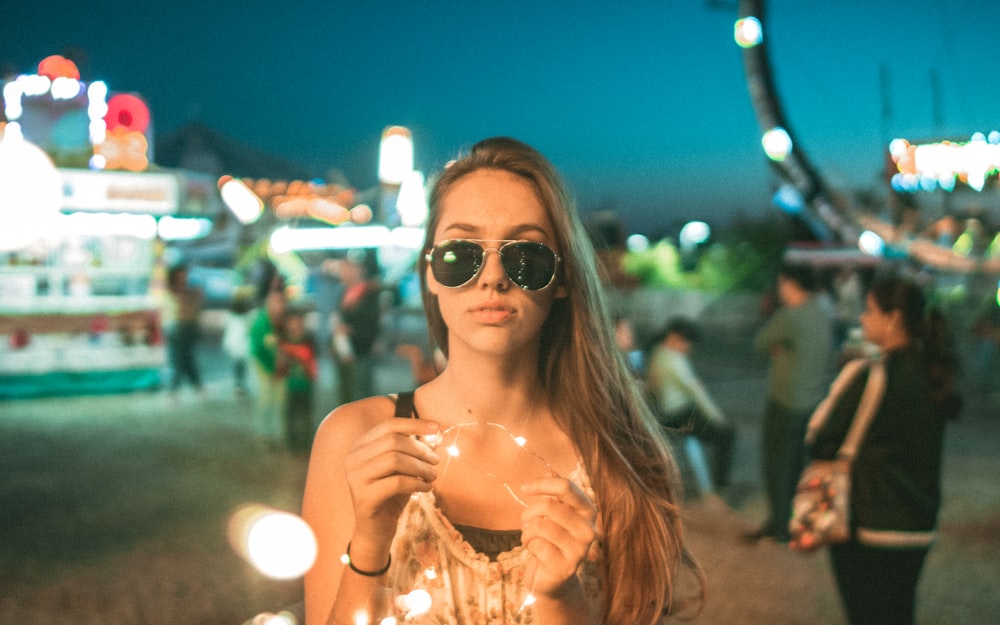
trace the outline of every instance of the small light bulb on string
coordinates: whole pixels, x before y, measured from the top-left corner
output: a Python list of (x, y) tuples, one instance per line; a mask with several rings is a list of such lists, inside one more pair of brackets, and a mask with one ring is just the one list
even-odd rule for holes
[(395, 600), (396, 608), (405, 615), (405, 619), (407, 620), (421, 616), (429, 612), (433, 603), (431, 596), (426, 590), (418, 588), (413, 590), (406, 594), (398, 595)]

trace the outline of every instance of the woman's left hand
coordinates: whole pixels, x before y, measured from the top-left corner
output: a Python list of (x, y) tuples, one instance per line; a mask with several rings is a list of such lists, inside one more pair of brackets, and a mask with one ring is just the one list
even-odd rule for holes
[(523, 493), (529, 497), (528, 504), (522, 515), (522, 544), (536, 559), (533, 573), (528, 576), (534, 594), (555, 597), (563, 594), (570, 582), (574, 582), (577, 570), (586, 557), (597, 534), (596, 524), (597, 510), (590, 498), (573, 482), (563, 477), (552, 476), (525, 483), (522, 487)]

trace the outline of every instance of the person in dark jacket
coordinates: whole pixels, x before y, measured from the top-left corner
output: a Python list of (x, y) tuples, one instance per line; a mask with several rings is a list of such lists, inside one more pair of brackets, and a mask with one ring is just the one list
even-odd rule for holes
[(333, 351), (338, 379), (339, 404), (348, 403), (374, 394), (373, 380), (374, 374), (374, 351), (381, 329), (380, 283), (377, 276), (377, 266), (371, 256), (361, 251), (352, 251), (340, 264), (340, 278), (343, 289), (333, 324)]
[[(960, 402), (954, 386), (957, 359), (945, 321), (938, 313), (927, 314), (922, 288), (909, 279), (894, 276), (877, 279), (867, 293), (864, 312), (859, 316), (866, 341), (877, 347), (886, 369), (884, 394), (852, 465), (851, 513), (852, 535), (847, 543), (830, 546), (832, 568), (850, 625), (913, 625), (917, 586), (924, 561), (934, 540), (941, 495), (941, 463), (945, 421), (955, 415)], [(843, 389), (823, 427), (814, 433), (808, 454), (815, 459), (834, 459), (850, 425), (869, 377), (865, 368)]]

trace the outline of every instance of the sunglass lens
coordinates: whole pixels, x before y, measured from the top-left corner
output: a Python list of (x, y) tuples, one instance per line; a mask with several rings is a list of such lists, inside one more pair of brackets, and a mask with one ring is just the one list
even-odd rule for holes
[(430, 264), (435, 278), (439, 283), (447, 287), (455, 287), (463, 285), (476, 275), (479, 270), (483, 255), (483, 248), (477, 244), (467, 241), (450, 241), (435, 247), (432, 252)]
[(503, 246), (500, 256), (505, 271), (510, 279), (520, 287), (530, 290), (538, 290), (544, 288), (552, 281), (556, 267), (556, 257), (554, 252), (543, 244), (532, 242), (519, 242)]

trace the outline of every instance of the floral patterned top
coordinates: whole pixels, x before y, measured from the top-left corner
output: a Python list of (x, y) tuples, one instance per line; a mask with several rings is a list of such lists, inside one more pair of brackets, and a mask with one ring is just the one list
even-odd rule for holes
[[(529, 580), (525, 576), (532, 556), (520, 545), (498, 555), (494, 561), (474, 549), (438, 508), (434, 492), (414, 494), (401, 515), (392, 549), (392, 564), (386, 581), (396, 597), (395, 606), (406, 622), (421, 625), (471, 625), (536, 624)], [(600, 615), (602, 582), (598, 564), (603, 556), (596, 542), (577, 574), (592, 610)], [(579, 465), (569, 478), (583, 489), (590, 497), (594, 496), (586, 471)], [(404, 596), (416, 597), (411, 606), (421, 605), (416, 609), (408, 609)]]

